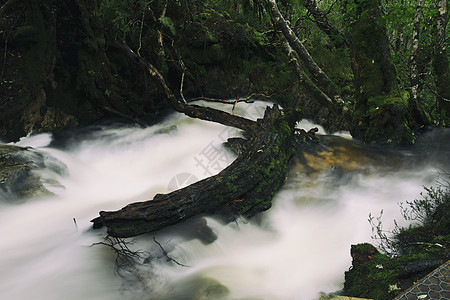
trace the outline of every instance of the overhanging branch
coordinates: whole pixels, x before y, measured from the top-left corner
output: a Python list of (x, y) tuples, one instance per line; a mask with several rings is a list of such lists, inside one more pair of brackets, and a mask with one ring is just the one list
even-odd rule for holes
[(256, 122), (239, 116), (235, 116), (225, 112), (212, 108), (186, 104), (179, 101), (168, 86), (164, 78), (160, 73), (153, 65), (137, 55), (137, 54), (126, 45), (114, 41), (110, 46), (118, 49), (132, 60), (138, 65), (145, 70), (148, 71), (154, 81), (160, 90), (164, 95), (172, 107), (177, 111), (185, 114), (191, 117), (214, 122), (248, 131), (255, 127)]

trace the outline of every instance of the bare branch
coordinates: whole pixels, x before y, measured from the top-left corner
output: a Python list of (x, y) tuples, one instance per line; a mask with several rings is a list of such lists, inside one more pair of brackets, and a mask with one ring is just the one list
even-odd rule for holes
[(103, 242), (98, 242), (91, 245), (91, 246), (102, 245), (107, 247), (111, 249), (116, 254), (115, 265), (115, 272), (121, 277), (125, 278), (126, 276), (122, 271), (132, 271), (138, 279), (141, 279), (136, 269), (136, 263), (140, 261), (147, 253), (143, 251), (133, 251), (128, 246), (134, 244), (133, 240), (126, 241), (122, 238), (113, 237), (107, 234)]
[(180, 59), (179, 62), (183, 71), (181, 78), (180, 89), (180, 95), (184, 103), (186, 104), (187, 102), (184, 96), (183, 91), (184, 80), (186, 69), (184, 62)]
[(275, 0), (269, 0), (272, 16), (276, 25), (281, 31), (291, 47), (297, 53), (304, 64), (306, 68), (310, 73), (313, 80), (315, 80), (318, 86), (329, 94), (331, 99), (335, 102), (342, 102), (342, 101), (339, 95), (338, 88), (336, 85), (317, 64), (307, 50), (295, 33), (290, 27), (280, 12), (277, 5)]
[(186, 265), (185, 265), (178, 262), (174, 259), (170, 257), (163, 247), (162, 246), (156, 239), (157, 238), (153, 237), (154, 242), (159, 246), (162, 251), (164, 255), (165, 256), (166, 256), (169, 261), (172, 261), (178, 265), (184, 267), (191, 267)]
[(143, 69), (149, 72), (149, 73), (162, 93), (163, 93), (170, 104), (176, 111), (183, 113), (191, 117), (214, 122), (229, 126), (235, 127), (247, 131), (256, 126), (256, 122), (242, 117), (232, 115), (222, 111), (212, 108), (193, 105), (188, 105), (177, 100), (177, 99), (171, 90), (167, 85), (164, 78), (154, 66), (133, 52), (127, 45), (114, 42), (110, 46), (119, 49)]
[(7, 2), (0, 7), (0, 17), (3, 17), (3, 15), (8, 8), (12, 6), (17, 2), (19, 1), (16, 0), (8, 0)]

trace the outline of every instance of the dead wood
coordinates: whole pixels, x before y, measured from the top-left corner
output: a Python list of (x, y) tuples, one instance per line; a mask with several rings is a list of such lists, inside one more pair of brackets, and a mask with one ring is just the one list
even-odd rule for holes
[(184, 188), (165, 194), (156, 194), (152, 200), (130, 204), (118, 211), (108, 212), (104, 211), (100, 212), (100, 216), (92, 220), (95, 229), (106, 225), (108, 234), (115, 237), (130, 237), (158, 230), (185, 220), (196, 215), (218, 213), (229, 216), (240, 215), (249, 218), (260, 212), (270, 208), (272, 199), (275, 193), (282, 185), (285, 179), (288, 163), (294, 152), (294, 125), (298, 118), (297, 112), (293, 110), (281, 111), (276, 105), (271, 108), (267, 108), (264, 119), (259, 119), (255, 129), (249, 137), (243, 152), (232, 164), (216, 175), (202, 180)]
[(254, 121), (238, 116), (232, 115), (223, 111), (208, 107), (204, 107), (196, 105), (190, 105), (179, 101), (168, 86), (162, 74), (150, 63), (146, 61), (131, 50), (127, 45), (116, 42), (110, 44), (110, 46), (120, 50), (138, 65), (149, 73), (160, 90), (164, 95), (172, 107), (177, 111), (191, 117), (214, 122), (229, 126), (235, 127), (247, 131), (256, 125)]

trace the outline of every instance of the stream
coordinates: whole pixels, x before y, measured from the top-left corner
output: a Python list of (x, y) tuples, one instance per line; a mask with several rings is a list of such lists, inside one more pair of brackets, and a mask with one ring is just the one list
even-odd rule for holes
[[(383, 225), (388, 230), (393, 228), (395, 219), (401, 225), (405, 225), (398, 203), (419, 198), (424, 186), (435, 186), (440, 172), (450, 170), (450, 129), (435, 129), (420, 136), (415, 147), (391, 147), (387, 149), (364, 146), (350, 139), (348, 133), (321, 136), (323, 143), (337, 150), (324, 152), (319, 156), (305, 156), (309, 167), (305, 169), (304, 161), (294, 161), (284, 186), (275, 196), (272, 208), (249, 221), (240, 219), (226, 225), (210, 216), (203, 217), (217, 238), (210, 244), (189, 235), (191, 228), (183, 225), (133, 239), (130, 250), (143, 251), (139, 263), (120, 270), (115, 269), (116, 256), (110, 247), (95, 243), (104, 242), (105, 229), (93, 230), (90, 221), (102, 210), (118, 210), (129, 203), (151, 199), (157, 193), (166, 193), (217, 173), (232, 162), (235, 156), (221, 145), (229, 137), (239, 136), (239, 130), (208, 122), (192, 119), (180, 114), (172, 114), (156, 125), (143, 128), (113, 122), (67, 133), (62, 138), (47, 134), (31, 135), (14, 144), (20, 146), (30, 146), (65, 165), (59, 172), (49, 168), (37, 172), (53, 195), (13, 203), (0, 199), (0, 299), (16, 300), (155, 299), (318, 299), (321, 293), (330, 293), (342, 290), (345, 272), (351, 266), (350, 245), (363, 242), (373, 242), (369, 214), (378, 216), (383, 209)], [(254, 119), (263, 115), (266, 102), (239, 105), (235, 113)], [(307, 130), (314, 125), (304, 120), (299, 126)]]

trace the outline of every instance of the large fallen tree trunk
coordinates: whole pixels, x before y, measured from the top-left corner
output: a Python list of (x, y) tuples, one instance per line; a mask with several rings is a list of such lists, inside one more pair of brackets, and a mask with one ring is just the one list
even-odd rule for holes
[(264, 117), (256, 122), (211, 108), (192, 105), (178, 101), (163, 77), (154, 66), (135, 54), (128, 46), (117, 43), (110, 44), (120, 50), (138, 65), (148, 71), (161, 91), (175, 110), (191, 117), (212, 121), (244, 130), (246, 141), (244, 149), (234, 162), (217, 175), (207, 178), (182, 189), (166, 194), (157, 194), (152, 200), (130, 204), (118, 211), (109, 212), (101, 211), (99, 217), (92, 220), (95, 229), (106, 226), (108, 234), (115, 237), (130, 237), (158, 230), (177, 223), (199, 214), (219, 212), (224, 213), (229, 216), (238, 216), (250, 217), (269, 208), (274, 194), (281, 186), (285, 179), (288, 163), (294, 152), (294, 127), (299, 118), (298, 110), (289, 108), (281, 111), (275, 104), (272, 108), (267, 108)]
[(256, 127), (250, 133), (244, 150), (233, 163), (218, 174), (200, 181), (182, 189), (166, 194), (157, 194), (153, 200), (130, 204), (118, 211), (110, 212), (100, 212), (100, 216), (92, 220), (95, 229), (106, 225), (109, 235), (117, 237), (129, 237), (157, 230), (180, 222), (196, 215), (204, 213), (224, 212), (228, 214), (250, 217), (269, 208), (274, 194), (281, 186), (285, 179), (289, 160), (294, 152), (294, 126), (299, 114), (294, 110), (281, 111), (276, 105), (271, 108), (267, 108), (264, 119), (258, 119)]

